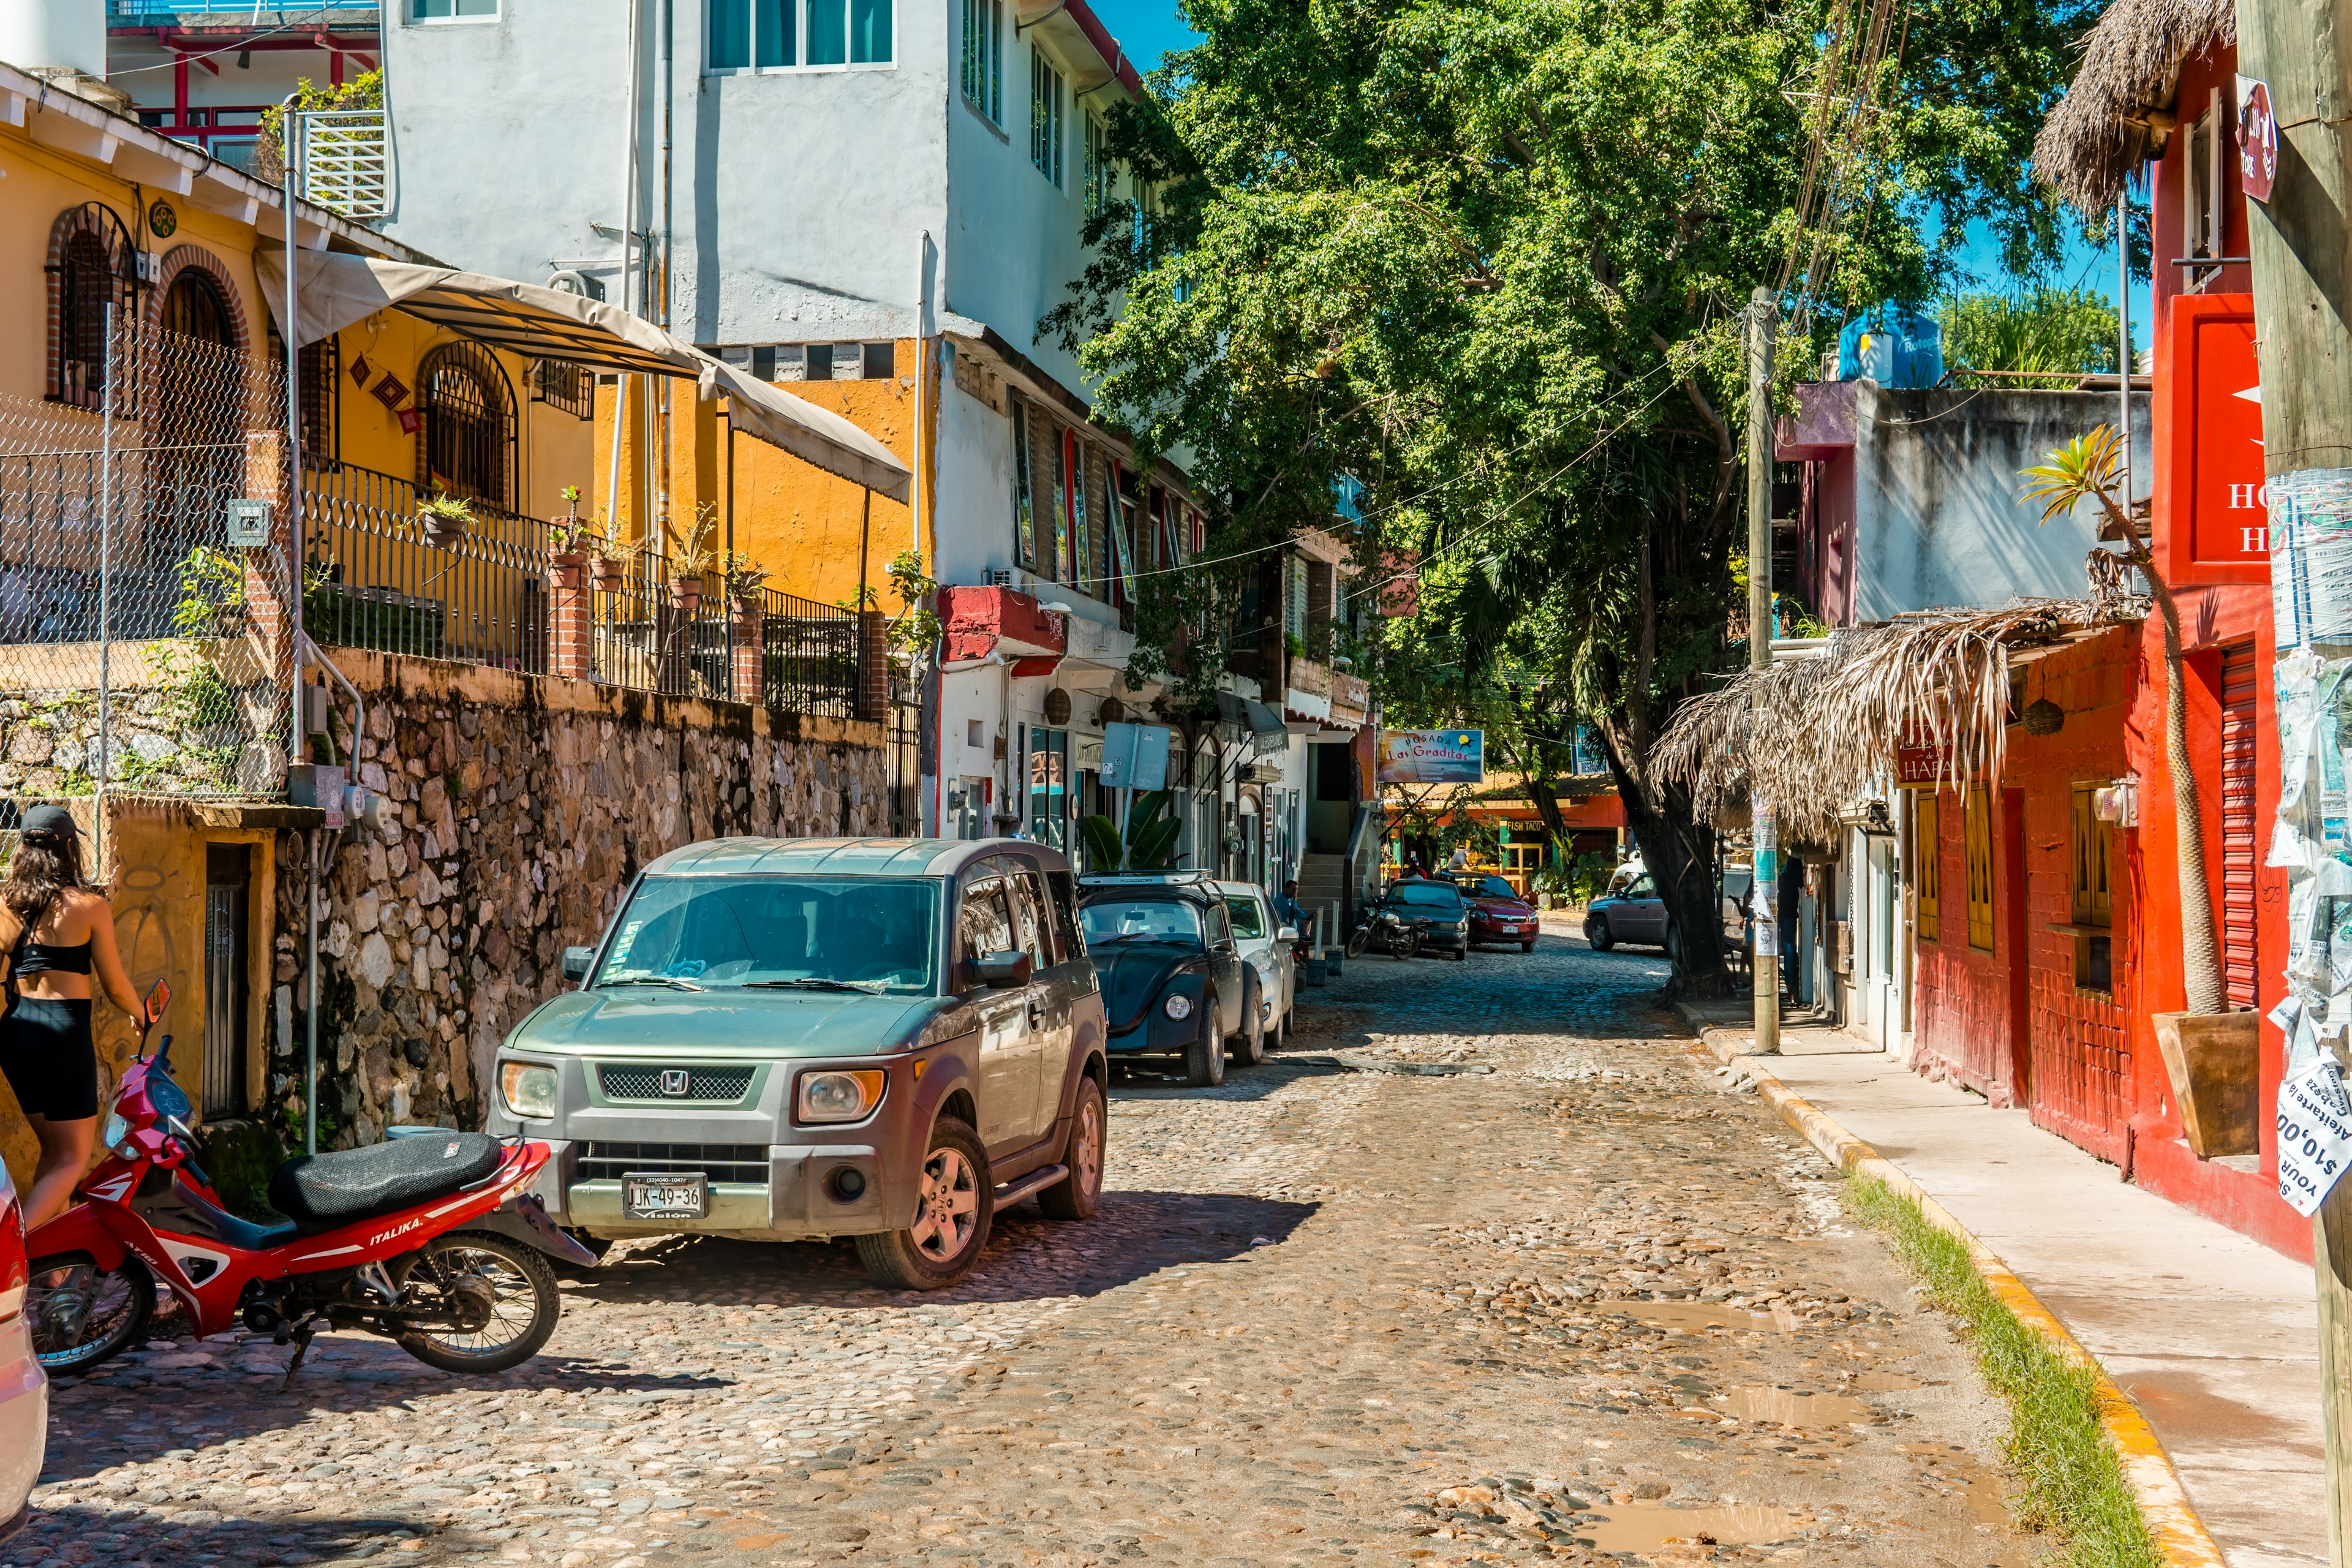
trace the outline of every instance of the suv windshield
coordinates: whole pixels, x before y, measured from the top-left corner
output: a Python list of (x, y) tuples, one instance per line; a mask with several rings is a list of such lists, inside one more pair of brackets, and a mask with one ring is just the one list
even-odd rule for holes
[(1200, 914), (1191, 901), (1174, 898), (1111, 896), (1097, 898), (1084, 904), (1079, 912), (1080, 924), (1088, 946), (1130, 939), (1187, 942), (1197, 945), (1202, 942)]
[(844, 985), (877, 992), (927, 994), (934, 988), (936, 884), (929, 880), (803, 877), (650, 877), (642, 881), (617, 923), (612, 943), (591, 985), (667, 983), (683, 988), (771, 987), (827, 989)]
[(1463, 907), (1460, 894), (1451, 884), (1427, 880), (1410, 880), (1398, 883), (1390, 889), (1387, 901), (1394, 904), (1423, 909), (1458, 910)]

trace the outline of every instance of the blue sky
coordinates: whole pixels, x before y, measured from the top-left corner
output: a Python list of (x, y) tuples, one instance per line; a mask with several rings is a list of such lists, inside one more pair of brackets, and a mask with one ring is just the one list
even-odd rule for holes
[(1089, 0), (1092, 10), (1118, 40), (1139, 72), (1156, 68), (1166, 51), (1186, 47), (1200, 37), (1182, 23), (1171, 0)]

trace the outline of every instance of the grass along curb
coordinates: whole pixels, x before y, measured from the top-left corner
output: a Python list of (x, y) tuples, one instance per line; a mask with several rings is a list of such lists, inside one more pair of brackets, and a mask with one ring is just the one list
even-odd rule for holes
[(2004, 1450), (2019, 1483), (2010, 1506), (2024, 1527), (2061, 1534), (2067, 1543), (2061, 1561), (2080, 1568), (2162, 1568), (2166, 1562), (2104, 1430), (2111, 1386), (2094, 1363), (2063, 1351), (2020, 1319), (1989, 1285), (1968, 1242), (1930, 1222), (1919, 1205), (1874, 1176), (1849, 1173), (1844, 1196), (1861, 1221), (1891, 1236), (1897, 1258), (1922, 1281), (1928, 1302), (1959, 1319), (1986, 1382), (2011, 1407), (2011, 1422)]

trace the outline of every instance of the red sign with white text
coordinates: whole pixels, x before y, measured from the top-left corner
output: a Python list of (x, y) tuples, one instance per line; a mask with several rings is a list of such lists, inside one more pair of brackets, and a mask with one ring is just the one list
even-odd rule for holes
[(1897, 752), (1897, 783), (1903, 786), (1937, 786), (1949, 771), (1948, 754), (1942, 748), (1932, 746), (1901, 746)]
[(2269, 548), (2260, 380), (2249, 296), (2178, 300), (2173, 372), (2181, 378), (2189, 419), (2174, 439), (2186, 438), (2186, 449), (2175, 448), (2180, 489), (2176, 492), (2173, 527), (2186, 521), (2191, 564), (2268, 568)]
[(2271, 199), (2278, 161), (2278, 128), (2266, 83), (2239, 76), (2239, 154), (2242, 188), (2248, 198), (2266, 205)]

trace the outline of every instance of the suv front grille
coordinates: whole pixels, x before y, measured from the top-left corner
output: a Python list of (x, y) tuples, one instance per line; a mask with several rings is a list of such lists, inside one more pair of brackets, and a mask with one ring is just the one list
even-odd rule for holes
[(660, 1172), (703, 1173), (709, 1181), (765, 1185), (769, 1184), (768, 1151), (765, 1145), (707, 1145), (590, 1142), (583, 1143), (579, 1163), (580, 1179), (618, 1181), (624, 1174)]
[(606, 1063), (598, 1067), (601, 1091), (609, 1099), (698, 1102), (738, 1102), (744, 1097), (756, 1068), (751, 1066), (690, 1067)]

